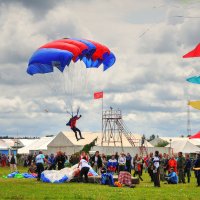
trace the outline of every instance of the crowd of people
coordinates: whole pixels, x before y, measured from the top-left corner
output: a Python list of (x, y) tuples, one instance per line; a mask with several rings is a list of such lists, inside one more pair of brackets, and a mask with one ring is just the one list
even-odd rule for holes
[[(142, 182), (143, 180), (142, 176), (144, 172), (148, 172), (150, 179), (154, 184), (155, 187), (160, 187), (160, 181), (170, 184), (186, 183), (190, 183), (191, 176), (191, 172), (194, 168), (194, 174), (197, 180), (197, 185), (200, 186), (200, 153), (196, 157), (191, 158), (189, 154), (183, 155), (181, 151), (176, 155), (161, 154), (157, 150), (153, 155), (153, 152), (143, 157), (137, 154), (132, 157), (129, 152), (126, 154), (122, 152), (119, 155), (117, 151), (114, 155), (108, 156), (101, 154), (97, 150), (94, 155), (90, 156), (83, 151), (81, 155), (77, 154), (73, 155), (68, 160), (68, 156), (64, 153), (60, 151), (55, 154), (45, 155), (40, 151), (38, 154), (30, 155), (24, 157), (24, 167), (28, 167), (28, 171), (31, 173), (36, 172), (38, 173), (38, 180), (40, 180), (40, 176), (42, 172), (46, 169), (51, 170), (62, 170), (65, 166), (66, 162), (71, 163), (71, 165), (78, 164), (80, 168), (82, 166), (83, 170), (81, 172), (81, 181), (84, 174), (86, 182), (87, 180), (88, 165), (90, 166), (99, 174), (104, 173), (107, 171), (111, 171), (114, 173), (118, 174), (122, 171), (128, 171), (131, 175), (133, 171), (133, 177), (138, 177)], [(0, 155), (0, 162), (2, 167), (6, 166), (8, 162), (12, 171), (16, 171), (17, 160), (15, 155), (11, 154), (10, 158), (5, 155)], [(116, 163), (113, 165), (109, 163)]]

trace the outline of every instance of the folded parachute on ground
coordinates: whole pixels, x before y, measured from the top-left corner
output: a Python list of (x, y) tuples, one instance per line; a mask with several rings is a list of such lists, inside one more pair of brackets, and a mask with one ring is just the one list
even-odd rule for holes
[(109, 50), (109, 48), (99, 43), (90, 40), (82, 39), (75, 39), (66, 38), (62, 39), (53, 41), (41, 46), (32, 56), (29, 61), (27, 72), (28, 74), (32, 75), (40, 73), (40, 74), (49, 73), (54, 71), (54, 67), (56, 67), (62, 72), (64, 71), (65, 67), (70, 65), (71, 59), (73, 62), (77, 62), (79, 59), (85, 63), (86, 68), (98, 68), (102, 63), (104, 71), (111, 67), (115, 62), (116, 59), (114, 54)]
[(34, 174), (25, 173), (13, 172), (9, 174), (5, 177), (3, 178), (36, 178), (37, 176), (37, 174), (32, 173)]
[[(68, 182), (72, 179), (79, 173), (78, 164), (76, 164), (70, 168), (66, 168), (59, 170), (47, 170), (43, 171), (41, 175), (41, 179), (43, 182), (52, 183), (61, 183)], [(88, 173), (88, 176), (98, 176), (98, 175), (90, 166), (90, 169)]]

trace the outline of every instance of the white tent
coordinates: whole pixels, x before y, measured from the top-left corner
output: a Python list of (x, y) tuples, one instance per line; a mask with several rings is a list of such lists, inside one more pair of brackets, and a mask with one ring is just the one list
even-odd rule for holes
[(6, 143), (4, 140), (0, 139), (0, 150), (7, 150), (11, 147), (7, 144)]
[[(83, 148), (83, 146), (90, 143), (96, 138), (97, 138), (96, 146), (91, 149), (93, 151), (99, 150), (102, 153), (111, 154), (116, 151), (121, 152), (122, 150), (121, 144), (119, 143), (116, 144), (115, 148), (114, 143), (110, 143), (109, 146), (105, 142), (104, 146), (101, 146), (101, 143), (102, 133), (90, 132), (83, 132), (82, 134), (85, 139), (77, 141), (73, 132), (72, 131), (70, 132), (61, 132), (49, 143), (48, 148), (48, 154), (52, 153), (56, 153), (57, 151), (61, 151), (66, 152), (67, 155), (71, 155), (79, 151)], [(123, 146), (124, 152), (131, 152), (138, 153), (139, 147), (138, 149), (139, 143), (136, 143), (136, 147), (132, 147), (131, 145), (124, 135), (122, 135)], [(134, 136), (137, 140), (137, 141), (141, 140), (142, 136), (138, 134), (134, 134)], [(153, 146), (145, 140), (145, 146), (149, 148), (152, 148)], [(150, 150), (154, 152), (154, 149)], [(135, 151), (132, 150), (134, 149)]]
[[(193, 153), (200, 152), (200, 148), (191, 143), (190, 141), (186, 140), (178, 140), (176, 141), (172, 141), (171, 144), (171, 148), (173, 149), (173, 153), (179, 153), (177, 152), (188, 153)], [(169, 147), (170, 147), (170, 143), (169, 145), (166, 146)]]
[(19, 149), (18, 150), (18, 154), (27, 154), (35, 152), (33, 151), (37, 151), (41, 150), (44, 151), (45, 154), (47, 151), (47, 145), (55, 138), (53, 137), (42, 137), (42, 138), (34, 140), (32, 143), (26, 146)]

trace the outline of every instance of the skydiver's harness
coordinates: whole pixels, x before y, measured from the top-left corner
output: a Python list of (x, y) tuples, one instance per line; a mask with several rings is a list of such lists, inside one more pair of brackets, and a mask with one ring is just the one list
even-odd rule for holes
[(80, 108), (78, 106), (77, 110), (77, 114), (74, 116), (73, 115), (73, 110), (72, 113), (67, 112), (71, 115), (71, 117), (67, 123), (66, 122), (66, 126), (71, 126), (71, 123), (73, 119), (75, 116), (78, 116)]

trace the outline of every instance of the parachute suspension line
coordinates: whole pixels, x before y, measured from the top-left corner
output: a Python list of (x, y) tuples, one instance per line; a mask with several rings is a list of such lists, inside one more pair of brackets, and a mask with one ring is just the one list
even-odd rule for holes
[(62, 75), (64, 82), (63, 86), (64, 90), (65, 98), (64, 96), (65, 101), (64, 99), (66, 106), (67, 111), (68, 109), (68, 104), (69, 106), (69, 107), (72, 114), (72, 103), (70, 98), (69, 100), (69, 94), (67, 92), (66, 87), (67, 83), (66, 85), (66, 79), (64, 73), (62, 73)]

